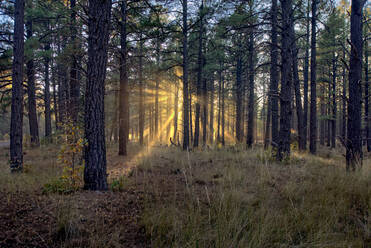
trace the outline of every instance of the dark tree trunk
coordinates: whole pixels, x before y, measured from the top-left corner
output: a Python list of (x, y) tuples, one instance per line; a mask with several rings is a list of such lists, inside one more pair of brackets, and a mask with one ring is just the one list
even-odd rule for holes
[(369, 115), (369, 77), (368, 72), (369, 74), (368, 67), (368, 41), (365, 41), (365, 54), (364, 52), (365, 60), (365, 109), (366, 129), (367, 149), (368, 153), (369, 152), (371, 151), (371, 119)]
[(160, 43), (159, 39), (157, 39), (156, 44), (156, 62), (157, 70), (155, 78), (156, 78), (155, 87), (155, 134), (156, 138), (158, 138), (159, 124), (159, 88), (160, 74), (159, 76), (160, 70)]
[(24, 0), (15, 0), (14, 19), (14, 29), (13, 52), (12, 77), (12, 93), (11, 116), (10, 139), (10, 168), (12, 172), (21, 171), (23, 167), (23, 153), (22, 149), (23, 137), (23, 129), (22, 131), (23, 123), (23, 75), (24, 53), (24, 7), (25, 3)]
[(208, 117), (207, 112), (208, 103), (207, 98), (207, 81), (205, 77), (203, 80), (203, 92), (202, 97), (203, 97), (202, 101), (203, 113), (203, 119), (202, 123), (203, 131), (203, 146), (207, 145), (206, 144), (207, 138), (207, 115)]
[(71, 16), (71, 28), (70, 26), (71, 34), (71, 42), (73, 51), (71, 54), (71, 58), (70, 81), (70, 98), (69, 111), (72, 122), (76, 125), (78, 120), (79, 110), (80, 86), (80, 82), (78, 76), (78, 60), (76, 56), (78, 47), (76, 37), (77, 32), (76, 21), (76, 0), (70, 0)]
[(331, 135), (332, 133), (331, 140), (331, 148), (335, 148), (336, 146), (336, 127), (337, 113), (336, 94), (336, 79), (337, 75), (336, 74), (336, 69), (337, 65), (336, 64), (337, 58), (335, 57), (335, 53), (333, 53), (333, 58), (332, 85), (332, 111), (331, 130)]
[(238, 53), (237, 57), (236, 72), (236, 121), (235, 125), (236, 129), (236, 139), (238, 143), (241, 143), (243, 139), (242, 126), (242, 117), (243, 113), (242, 109), (243, 103), (242, 104), (243, 96), (243, 86), (241, 74), (242, 74), (242, 59), (240, 55)]
[(292, 52), (292, 68), (294, 84), (295, 98), (295, 102), (297, 119), (298, 139), (298, 147), (301, 151), (305, 150), (305, 142), (306, 144), (305, 136), (304, 132), (305, 132), (303, 117), (303, 111), (301, 97), (300, 87), (300, 83), (298, 67), (298, 49), (296, 45), (296, 40), (294, 28), (294, 23), (291, 24), (291, 28)]
[(178, 129), (177, 131), (178, 125), (178, 108), (179, 96), (179, 92), (178, 85), (176, 85), (175, 88), (174, 106), (174, 125), (173, 140), (174, 144), (177, 140), (177, 135)]
[(254, 76), (255, 78), (254, 71), (254, 59), (253, 61), (254, 55), (254, 34), (252, 30), (250, 30), (249, 39), (249, 44), (248, 49), (249, 53), (249, 71), (248, 69), (249, 77), (249, 88), (248, 109), (248, 120), (247, 135), (246, 144), (249, 149), (252, 145), (254, 141), (254, 106), (255, 98), (254, 100), (255, 93)]
[(311, 89), (310, 120), (310, 152), (315, 155), (317, 148), (316, 141), (317, 143), (317, 107), (316, 103), (317, 99), (316, 92), (316, 65), (317, 67), (316, 60), (316, 32), (317, 4), (318, 0), (312, 0), (312, 14), (311, 23), (312, 27), (311, 38), (311, 76), (310, 83)]
[(143, 89), (144, 85), (142, 73), (143, 67), (143, 47), (142, 34), (140, 34), (139, 51), (139, 137), (140, 145), (144, 145), (144, 132), (145, 118), (144, 99), (144, 94)]
[(190, 120), (189, 122), (190, 128), (190, 139), (192, 143), (193, 137), (193, 126), (192, 121), (193, 117), (192, 116), (192, 94), (190, 91), (189, 96), (189, 114), (190, 118), (189, 116)]
[(305, 53), (304, 65), (303, 80), (304, 78), (303, 87), (303, 95), (304, 93), (303, 100), (303, 123), (304, 127), (303, 134), (303, 147), (305, 151), (307, 148), (308, 123), (308, 86), (309, 76), (308, 78), (309, 70), (309, 47), (310, 27), (310, 20), (309, 16), (310, 8), (310, 1), (308, 0), (307, 16), (305, 17), (307, 18), (306, 23), (306, 32)]
[(351, 50), (349, 74), (349, 94), (348, 117), (347, 135), (346, 154), (346, 159), (347, 169), (355, 170), (357, 166), (361, 166), (363, 157), (362, 148), (361, 120), (362, 92), (361, 82), (362, 66), (362, 18), (363, 6), (366, 1), (364, 0), (352, 0), (351, 11)]
[[(39, 134), (37, 116), (36, 103), (35, 88), (34, 55), (33, 51), (31, 49), (30, 56), (28, 59), (26, 65), (27, 77), (28, 109), (29, 127), (31, 139), (31, 146), (39, 146)], [(26, 25), (26, 29), (27, 39), (31, 39), (33, 35), (33, 30), (31, 17), (27, 19)], [(28, 6), (31, 8), (33, 6)]]
[(221, 116), (222, 136), (222, 142), (221, 140), (223, 147), (225, 144), (225, 93), (224, 86), (225, 84), (224, 79), (222, 76), (221, 83), (222, 83), (221, 90), (222, 97), (221, 104)]
[[(345, 142), (346, 140), (346, 119), (346, 110), (347, 106), (346, 93), (346, 69), (344, 64), (343, 66), (343, 70), (342, 74), (343, 80), (342, 96), (343, 94), (342, 101), (342, 137), (342, 141)], [(343, 49), (343, 59), (345, 62), (345, 52)]]
[(112, 140), (116, 143), (118, 140), (118, 127), (119, 127), (118, 123), (119, 117), (118, 119), (119, 111), (119, 91), (116, 87), (115, 89), (114, 96), (114, 101), (113, 118), (111, 127), (111, 131), (109, 139), (114, 139)]
[(324, 117), (326, 113), (325, 114), (326, 109), (324, 101), (324, 97), (325, 91), (324, 87), (321, 83), (320, 88), (320, 117), (321, 115), (320, 122), (320, 143), (321, 145), (325, 145), (325, 121), (323, 117)]
[(278, 122), (278, 76), (277, 62), (278, 54), (277, 28), (277, 15), (278, 9), (277, 4), (277, 0), (272, 0), (271, 19), (271, 23), (272, 27), (271, 32), (271, 52), (270, 50), (271, 55), (270, 78), (270, 86), (271, 108), (272, 122), (271, 127), (271, 138), (273, 146), (277, 146), (279, 141)]
[(121, 47), (120, 54), (120, 83), (119, 106), (119, 155), (127, 155), (127, 146), (129, 130), (129, 95), (128, 86), (127, 63), (127, 43), (126, 38), (127, 40), (126, 24), (127, 20), (126, 7), (126, 0), (123, 0), (121, 4), (121, 13), (122, 19), (120, 27), (121, 35), (120, 43)]
[(87, 141), (85, 148), (84, 189), (91, 190), (107, 190), (106, 158), (104, 112), (104, 88), (106, 73), (109, 31), (111, 12), (111, 0), (89, 0), (88, 18), (88, 52), (87, 75), (85, 102), (85, 137)]
[(210, 82), (210, 112), (209, 129), (209, 140), (210, 144), (213, 144), (214, 138), (214, 77), (212, 74)]
[(44, 111), (45, 119), (45, 137), (50, 141), (51, 136), (52, 132), (51, 119), (51, 113), (50, 108), (51, 104), (50, 97), (50, 90), (49, 71), (49, 63), (50, 59), (48, 53), (50, 49), (50, 45), (48, 42), (45, 46), (45, 51), (47, 54), (45, 58), (44, 59), (44, 71), (45, 69), (44, 76), (45, 83), (44, 96), (44, 101), (45, 113)]
[(220, 135), (221, 117), (221, 91), (222, 81), (222, 77), (221, 62), (220, 64), (219, 74), (218, 91), (218, 109), (217, 126), (217, 141), (219, 144), (220, 140)]
[(279, 137), (280, 137), (277, 155), (277, 159), (281, 161), (283, 159), (290, 156), (290, 140), (291, 124), (292, 110), (291, 106), (292, 96), (291, 97), (292, 92), (290, 76), (292, 65), (292, 51), (291, 44), (292, 42), (290, 33), (292, 22), (292, 0), (281, 0), (282, 16), (282, 47), (281, 54), (282, 60), (281, 83), (280, 106), (280, 128)]
[(189, 147), (189, 114), (188, 95), (189, 91), (188, 86), (188, 49), (187, 38), (188, 34), (187, 19), (187, 0), (183, 0), (183, 55), (183, 150), (187, 150)]
[(200, 129), (200, 115), (201, 101), (203, 100), (201, 95), (202, 93), (202, 84), (203, 76), (202, 78), (203, 60), (202, 48), (203, 42), (202, 43), (203, 27), (203, 20), (202, 16), (203, 6), (203, 0), (200, 9), (200, 22), (198, 42), (198, 47), (197, 76), (197, 83), (196, 92), (197, 96), (196, 103), (195, 124), (195, 129), (193, 146), (198, 148)]

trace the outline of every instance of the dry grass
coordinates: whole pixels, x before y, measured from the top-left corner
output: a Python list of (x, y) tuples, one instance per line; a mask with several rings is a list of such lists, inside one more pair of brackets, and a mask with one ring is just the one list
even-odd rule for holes
[[(25, 157), (26, 173), (11, 175), (9, 171), (7, 150), (0, 150), (0, 195), (7, 200), (0, 203), (0, 246), (9, 247), (58, 247), (245, 247), (371, 247), (370, 215), (371, 207), (371, 161), (366, 159), (361, 172), (346, 173), (343, 158), (340, 151), (331, 151), (325, 148), (321, 149), (319, 156), (295, 153), (290, 161), (284, 164), (276, 163), (269, 154), (259, 148), (249, 151), (236, 147), (217, 148), (184, 152), (174, 147), (155, 147), (142, 149), (134, 144), (127, 158), (118, 157), (115, 146), (108, 147), (108, 162), (109, 180), (114, 192), (99, 193), (79, 191), (69, 195), (42, 194), (42, 186), (60, 176), (60, 168), (55, 164), (57, 147), (50, 146), (37, 149), (27, 149)], [(147, 240), (143, 239), (145, 230)]]

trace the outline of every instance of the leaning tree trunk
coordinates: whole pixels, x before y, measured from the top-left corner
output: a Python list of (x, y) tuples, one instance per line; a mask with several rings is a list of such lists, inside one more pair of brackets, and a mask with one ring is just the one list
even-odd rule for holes
[(290, 33), (292, 22), (292, 0), (281, 0), (282, 16), (282, 46), (281, 54), (282, 60), (281, 83), (280, 106), (280, 130), (279, 135), (280, 139), (279, 142), (277, 155), (277, 159), (281, 161), (283, 159), (290, 156), (290, 141), (291, 123), (292, 111), (291, 104), (292, 92), (290, 76), (292, 65), (292, 52), (291, 43), (292, 41)]
[[(28, 58), (26, 63), (27, 81), (28, 104), (28, 111), (29, 125), (31, 140), (31, 146), (39, 146), (39, 134), (37, 116), (36, 103), (35, 88), (34, 55), (32, 48), (30, 52), (30, 57)], [(32, 19), (28, 18), (26, 25), (26, 29), (27, 29), (26, 33), (27, 39), (31, 39), (33, 35), (33, 30)], [(28, 6), (31, 7), (33, 6)]]
[(310, 121), (310, 152), (315, 155), (317, 148), (317, 111), (316, 76), (316, 65), (317, 67), (316, 60), (316, 32), (317, 4), (318, 0), (312, 0), (312, 14), (311, 23), (312, 27), (311, 42), (311, 64), (310, 62), (311, 70), (311, 77), (310, 82), (311, 88)]
[(23, 167), (23, 153), (22, 149), (23, 129), (22, 131), (23, 123), (23, 74), (24, 52), (24, 0), (15, 0), (14, 19), (14, 29), (13, 52), (12, 77), (12, 93), (11, 116), (10, 139), (10, 168), (12, 172), (21, 171)]
[(348, 132), (346, 147), (346, 164), (347, 170), (355, 170), (357, 166), (361, 166), (363, 157), (362, 148), (361, 119), (362, 112), (361, 108), (362, 104), (362, 89), (361, 85), (362, 63), (362, 18), (363, 6), (366, 1), (364, 0), (352, 0), (351, 11), (351, 49), (349, 73), (349, 94), (348, 119), (347, 134)]
[(187, 38), (188, 34), (187, 19), (187, 0), (183, 0), (183, 150), (187, 150), (189, 146), (189, 106), (188, 101), (189, 103), (189, 99), (188, 92), (189, 94), (188, 83), (188, 49)]
[(88, 14), (89, 18), (88, 23), (88, 51), (87, 78), (85, 98), (85, 137), (87, 141), (85, 148), (84, 189), (91, 190), (107, 190), (106, 156), (104, 114), (104, 103), (105, 83), (107, 59), (110, 19), (111, 15), (111, 0), (89, 0), (89, 5)]
[(127, 63), (127, 37), (126, 24), (127, 20), (126, 7), (126, 0), (123, 0), (121, 4), (121, 13), (122, 19), (120, 29), (121, 27), (121, 37), (120, 41), (121, 45), (120, 56), (120, 83), (119, 106), (119, 155), (127, 155), (127, 146), (129, 130), (129, 98), (128, 86)]

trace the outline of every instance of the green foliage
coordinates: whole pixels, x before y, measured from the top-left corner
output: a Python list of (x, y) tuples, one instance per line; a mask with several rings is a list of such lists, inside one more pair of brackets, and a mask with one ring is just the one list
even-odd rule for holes
[(113, 179), (110, 185), (110, 187), (111, 191), (118, 192), (119, 192), (123, 191), (127, 184), (127, 178), (125, 176), (121, 176), (118, 178)]

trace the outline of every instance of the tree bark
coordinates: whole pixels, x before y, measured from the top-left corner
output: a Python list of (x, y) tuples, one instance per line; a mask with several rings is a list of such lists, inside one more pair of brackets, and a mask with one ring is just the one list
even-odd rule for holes
[(308, 95), (309, 67), (309, 47), (310, 27), (310, 20), (309, 16), (310, 8), (310, 1), (308, 0), (307, 14), (306, 19), (306, 32), (305, 53), (304, 65), (303, 80), (304, 78), (303, 87), (303, 95), (304, 93), (303, 100), (303, 123), (304, 127), (303, 134), (303, 147), (305, 151), (307, 148), (308, 125)]
[(85, 102), (85, 137), (87, 141), (84, 153), (85, 162), (84, 175), (84, 189), (91, 190), (107, 190), (106, 158), (104, 112), (104, 96), (105, 88), (104, 88), (106, 73), (109, 31), (111, 12), (111, 0), (89, 0), (88, 18), (88, 52), (87, 75)]
[(349, 94), (348, 119), (347, 134), (348, 132), (346, 147), (346, 164), (347, 170), (354, 170), (362, 165), (363, 154), (362, 151), (361, 117), (362, 95), (361, 79), (362, 69), (362, 50), (363, 46), (362, 42), (362, 18), (363, 6), (366, 1), (364, 0), (352, 0), (351, 11), (351, 51), (349, 71)]
[(242, 74), (242, 59), (240, 54), (237, 55), (236, 72), (236, 121), (235, 125), (236, 129), (236, 139), (238, 143), (241, 143), (243, 139), (242, 126), (242, 117), (243, 113), (242, 108), (243, 102), (242, 104), (243, 92), (243, 86), (241, 74)]
[(45, 45), (45, 52), (47, 53), (44, 59), (44, 77), (45, 82), (44, 97), (44, 101), (45, 113), (44, 111), (45, 119), (45, 137), (49, 140), (47, 141), (51, 141), (52, 128), (51, 123), (51, 113), (50, 108), (51, 104), (50, 97), (50, 91), (49, 70), (49, 63), (50, 59), (48, 53), (50, 50), (50, 44), (48, 43), (46, 44)]
[[(26, 64), (27, 77), (28, 109), (29, 127), (31, 139), (31, 146), (39, 146), (39, 135), (37, 115), (36, 105), (35, 86), (34, 58), (34, 54), (31, 47), (30, 55)], [(27, 39), (32, 39), (33, 33), (33, 28), (32, 19), (28, 18), (26, 25), (26, 30), (27, 28), (26, 35)], [(32, 1), (29, 1), (30, 5), (29, 7), (32, 8)]]
[(310, 73), (311, 77), (310, 82), (311, 88), (310, 121), (310, 153), (315, 154), (317, 150), (317, 111), (316, 76), (316, 65), (317, 67), (316, 60), (316, 28), (317, 8), (317, 4), (318, 0), (312, 0), (312, 14), (311, 23), (312, 27), (311, 38), (311, 71)]
[(188, 92), (189, 94), (188, 83), (188, 49), (187, 38), (188, 34), (187, 17), (187, 0), (183, 0), (183, 34), (183, 150), (187, 150), (189, 147), (189, 105), (188, 103), (189, 99)]
[(15, 0), (14, 19), (14, 29), (13, 52), (12, 77), (12, 93), (11, 116), (10, 139), (10, 170), (13, 172), (18, 171), (22, 171), (23, 167), (23, 153), (22, 149), (23, 137), (23, 129), (22, 131), (23, 123), (23, 75), (24, 53), (24, 7), (25, 3), (24, 0)]
[(332, 72), (332, 110), (331, 129), (331, 134), (332, 132), (331, 141), (331, 148), (335, 148), (336, 146), (336, 128), (337, 112), (336, 93), (336, 76), (337, 78), (336, 71), (337, 64), (336, 63), (337, 59), (335, 56), (335, 52), (333, 52), (333, 60), (332, 67), (333, 65)]
[(281, 83), (280, 106), (280, 128), (279, 137), (280, 137), (277, 155), (277, 159), (280, 161), (285, 158), (290, 156), (290, 144), (291, 126), (292, 110), (291, 106), (292, 96), (291, 97), (292, 92), (290, 76), (292, 65), (292, 47), (291, 49), (292, 42), (290, 33), (292, 28), (292, 0), (281, 0), (282, 16), (282, 47), (281, 54), (282, 60)]
[(252, 30), (250, 30), (249, 39), (249, 44), (248, 49), (249, 53), (249, 71), (248, 69), (249, 77), (249, 88), (248, 109), (248, 120), (247, 135), (246, 144), (248, 148), (252, 147), (253, 141), (254, 143), (254, 114), (255, 90), (254, 79), (255, 75), (254, 66), (254, 34)]
[(78, 47), (76, 37), (77, 32), (76, 23), (76, 0), (70, 0), (71, 16), (71, 28), (70, 26), (71, 34), (71, 42), (73, 51), (71, 54), (71, 58), (70, 81), (70, 99), (69, 109), (70, 117), (75, 126), (76, 124), (77, 126), (79, 112), (80, 84), (78, 77), (78, 61), (76, 56)]
[(129, 95), (128, 86), (127, 63), (127, 33), (126, 29), (127, 19), (126, 0), (123, 0), (121, 4), (121, 15), (122, 19), (120, 27), (121, 34), (120, 43), (121, 47), (120, 52), (120, 83), (119, 106), (119, 155), (127, 156), (127, 146), (129, 130)]
[(144, 94), (143, 89), (144, 85), (142, 72), (143, 68), (143, 47), (142, 34), (140, 34), (139, 49), (139, 97), (139, 137), (140, 145), (144, 145), (144, 132), (145, 118), (144, 99)]
[(271, 23), (272, 27), (271, 32), (271, 52), (270, 50), (271, 55), (270, 78), (270, 86), (271, 108), (271, 115), (272, 113), (271, 120), (272, 124), (271, 125), (271, 134), (272, 146), (277, 147), (279, 142), (278, 121), (278, 115), (279, 117), (278, 108), (279, 104), (278, 103), (278, 71), (277, 67), (278, 50), (277, 27), (277, 15), (278, 9), (277, 4), (277, 0), (272, 0), (271, 19)]

